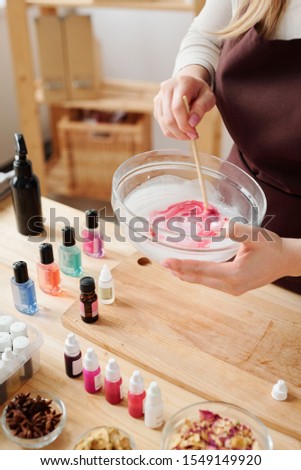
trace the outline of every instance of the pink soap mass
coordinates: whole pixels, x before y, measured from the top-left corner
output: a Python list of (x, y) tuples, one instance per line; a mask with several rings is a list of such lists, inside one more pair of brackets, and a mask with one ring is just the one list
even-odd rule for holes
[(172, 241), (185, 248), (200, 248), (207, 247), (211, 242), (210, 238), (218, 235), (222, 227), (229, 218), (221, 216), (220, 212), (214, 206), (208, 205), (205, 209), (204, 202), (193, 200), (188, 200), (170, 205), (167, 209), (158, 211), (152, 211), (149, 218), (150, 234), (154, 240), (155, 238), (161, 241)]

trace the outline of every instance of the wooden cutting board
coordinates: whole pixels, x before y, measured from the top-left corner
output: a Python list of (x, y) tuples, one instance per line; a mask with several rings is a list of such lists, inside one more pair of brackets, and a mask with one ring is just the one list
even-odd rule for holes
[[(137, 261), (141, 256), (135, 254), (124, 261), (113, 270), (116, 289), (116, 302), (112, 305), (100, 306), (100, 318), (95, 324), (85, 324), (80, 318), (79, 303), (75, 302), (62, 318), (64, 326), (111, 352), (131, 361), (135, 364), (207, 399), (230, 402), (249, 410), (263, 420), (268, 426), (301, 440), (301, 298), (292, 294), (288, 297), (292, 302), (286, 300), (286, 291), (274, 286), (267, 286), (239, 297), (235, 297), (214, 290), (180, 281), (155, 263), (140, 265)], [(279, 379), (285, 380), (289, 389), (288, 399), (282, 403), (271, 398), (272, 385)]]

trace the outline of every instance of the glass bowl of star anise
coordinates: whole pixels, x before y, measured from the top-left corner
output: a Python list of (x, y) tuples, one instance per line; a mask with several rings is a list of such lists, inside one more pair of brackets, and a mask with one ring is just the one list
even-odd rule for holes
[(9, 439), (23, 448), (32, 449), (41, 449), (51, 444), (61, 433), (64, 427), (66, 420), (66, 409), (64, 403), (57, 397), (45, 391), (34, 391), (27, 393), (20, 393), (14, 396), (8, 403), (4, 409), (2, 415), (2, 425), (4, 433)]

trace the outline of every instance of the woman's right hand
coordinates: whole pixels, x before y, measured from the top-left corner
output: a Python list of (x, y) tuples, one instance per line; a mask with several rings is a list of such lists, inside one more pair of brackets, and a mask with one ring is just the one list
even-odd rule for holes
[[(162, 82), (160, 89), (154, 100), (154, 115), (159, 124), (164, 135), (181, 140), (187, 140), (196, 139), (198, 135), (195, 128), (206, 112), (212, 109), (215, 104), (215, 96), (207, 82), (210, 79), (207, 70), (200, 66), (194, 65), (187, 67), (179, 72), (177, 76)], [(183, 99), (185, 94), (189, 104), (190, 112), (188, 116)]]

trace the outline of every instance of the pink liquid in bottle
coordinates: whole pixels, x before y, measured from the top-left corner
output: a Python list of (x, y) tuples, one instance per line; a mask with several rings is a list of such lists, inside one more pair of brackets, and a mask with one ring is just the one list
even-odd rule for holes
[(105, 392), (105, 397), (108, 402), (113, 405), (119, 404), (123, 397), (122, 394), (122, 389), (121, 387), (122, 383), (122, 379), (120, 373), (119, 366), (114, 358), (110, 358), (107, 364), (106, 369), (104, 386)]

